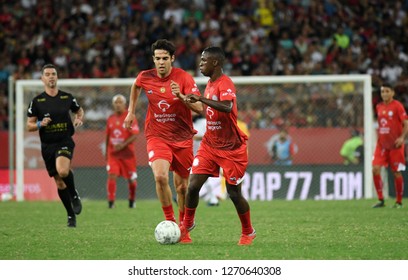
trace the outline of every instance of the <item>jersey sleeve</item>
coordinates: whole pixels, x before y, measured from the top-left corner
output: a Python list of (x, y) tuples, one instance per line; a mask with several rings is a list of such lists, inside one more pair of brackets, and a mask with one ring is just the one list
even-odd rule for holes
[(219, 85), (220, 102), (221, 101), (229, 100), (231, 101), (235, 99), (236, 99), (236, 90), (234, 85), (230, 79), (224, 79)]
[(73, 113), (79, 112), (77, 111), (81, 108), (75, 97), (72, 96), (72, 99), (71, 108), (70, 108)]
[(35, 99), (33, 99), (30, 103), (27, 110), (27, 117), (33, 117), (38, 115), (37, 110), (35, 104)]
[(397, 108), (399, 117), (401, 121), (407, 120), (408, 118), (408, 117), (405, 110), (404, 106), (400, 103), (399, 102), (399, 106)]

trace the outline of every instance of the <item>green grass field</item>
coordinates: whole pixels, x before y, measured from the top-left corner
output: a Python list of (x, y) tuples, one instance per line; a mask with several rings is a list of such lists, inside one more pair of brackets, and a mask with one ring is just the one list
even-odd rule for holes
[(0, 202), (0, 212), (1, 260), (198, 260), (373, 260), (408, 260), (408, 251), (402, 248), (408, 248), (408, 208), (392, 209), (388, 207), (380, 209), (372, 209), (373, 200), (331, 201), (284, 201), (278, 200), (266, 202), (250, 201), (253, 224), (257, 231), (257, 237), (252, 246), (242, 247), (236, 245), (240, 235), (240, 225), (231, 201), (223, 201), (219, 207), (208, 207), (202, 201), (197, 211), (196, 223), (197, 227), (191, 233), (193, 244), (159, 245), (154, 238), (154, 227), (164, 218), (158, 201), (137, 201), (137, 209), (127, 209), (127, 201), (118, 201), (115, 209), (108, 209), (106, 201), (83, 201), (83, 212), (77, 217), (78, 228), (67, 228), (65, 210), (60, 202)]

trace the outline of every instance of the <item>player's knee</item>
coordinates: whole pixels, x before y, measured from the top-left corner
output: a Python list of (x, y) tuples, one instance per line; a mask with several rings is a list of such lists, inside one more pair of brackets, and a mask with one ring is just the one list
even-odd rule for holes
[(69, 168), (68, 170), (66, 169), (59, 169), (58, 171), (58, 175), (62, 178), (64, 178), (68, 176), (69, 174)]
[(161, 185), (166, 185), (168, 184), (168, 180), (169, 180), (167, 175), (163, 174), (157, 174), (156, 176), (155, 174), (155, 179), (156, 183), (160, 184)]
[(176, 188), (176, 192), (179, 194), (184, 195), (187, 193), (187, 185), (181, 184), (182, 185), (178, 185)]

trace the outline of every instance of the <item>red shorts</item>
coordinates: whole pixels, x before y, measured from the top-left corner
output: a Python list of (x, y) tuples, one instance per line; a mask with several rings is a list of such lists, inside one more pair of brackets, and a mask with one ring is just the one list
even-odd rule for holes
[(199, 150), (198, 150), (192, 166), (192, 174), (208, 174), (212, 177), (218, 177), (220, 169), (221, 167), (223, 171), (223, 175), (228, 183), (232, 185), (238, 185), (243, 180), (248, 163), (247, 145), (245, 144), (234, 150), (223, 150), (215, 149), (203, 143), (201, 143)]
[(191, 139), (179, 142), (167, 142), (160, 138), (151, 138), (147, 140), (147, 149), (149, 161), (149, 166), (153, 162), (158, 159), (162, 159), (167, 160), (170, 164), (170, 170), (173, 171), (183, 178), (188, 178), (190, 173), (191, 166), (194, 158), (193, 153), (193, 139)]
[(121, 176), (127, 179), (135, 179), (137, 178), (136, 167), (136, 160), (133, 156), (133, 158), (123, 159), (118, 159), (113, 157), (109, 157), (111, 158), (108, 158), (107, 166), (107, 170), (108, 174), (113, 174), (119, 176)]
[(386, 167), (390, 166), (393, 172), (398, 171), (404, 171), (406, 166), (404, 150), (404, 145), (398, 149), (394, 149), (388, 150), (389, 149), (384, 149), (379, 145), (377, 145), (375, 150), (374, 153), (372, 163), (375, 166), (382, 166)]

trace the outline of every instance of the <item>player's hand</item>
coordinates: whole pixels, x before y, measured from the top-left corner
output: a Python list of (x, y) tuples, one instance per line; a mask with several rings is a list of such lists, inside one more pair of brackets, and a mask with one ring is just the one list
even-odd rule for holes
[(129, 129), (133, 128), (132, 127), (132, 124), (135, 118), (135, 114), (131, 112), (128, 112), (126, 117), (124, 121), (124, 128)]
[(78, 127), (83, 125), (83, 123), (81, 119), (77, 118), (75, 118), (74, 121), (74, 127)]
[(180, 88), (179, 84), (172, 80), (171, 81), (170, 85), (172, 94), (178, 97), (180, 97), (181, 91), (180, 93)]
[(44, 127), (48, 125), (52, 120), (50, 117), (44, 117), (41, 121), (41, 126)]
[(190, 94), (186, 96), (186, 102), (193, 103), (200, 101), (200, 96), (192, 94)]
[(395, 142), (395, 146), (396, 148), (400, 148), (404, 142), (404, 138), (402, 137), (400, 137), (396, 139)]

